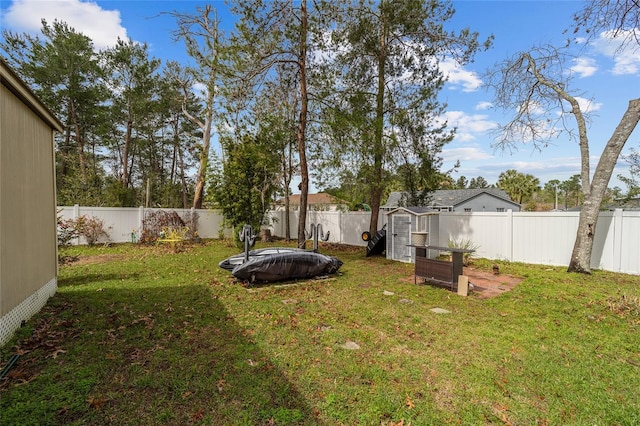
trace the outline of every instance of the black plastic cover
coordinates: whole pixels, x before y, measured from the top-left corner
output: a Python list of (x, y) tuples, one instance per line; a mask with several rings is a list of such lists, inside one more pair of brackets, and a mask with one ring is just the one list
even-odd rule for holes
[(343, 262), (336, 258), (313, 252), (303, 251), (296, 252), (286, 252), (251, 258), (248, 262), (243, 263), (235, 267), (232, 272), (235, 277), (242, 280), (252, 282), (272, 282), (286, 280), (311, 278), (316, 276), (332, 274), (338, 271)]
[[(250, 260), (255, 257), (275, 254), (289, 252), (293, 252), (306, 251), (302, 249), (286, 247), (268, 247), (266, 248), (257, 249), (249, 251), (248, 255)], [(245, 253), (240, 253), (229, 257), (219, 262), (219, 267), (226, 270), (230, 272), (237, 266), (243, 263), (245, 259)]]

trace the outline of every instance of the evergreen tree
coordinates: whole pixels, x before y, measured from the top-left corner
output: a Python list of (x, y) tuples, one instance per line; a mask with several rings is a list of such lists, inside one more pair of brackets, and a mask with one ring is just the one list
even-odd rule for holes
[[(444, 31), (444, 24), (455, 14), (450, 2), (427, 2), (416, 0), (381, 1), (359, 0), (358, 1), (333, 3), (335, 28), (327, 38), (326, 50), (332, 55), (325, 55), (322, 73), (325, 79), (323, 98), (325, 107), (323, 115), (331, 130), (326, 132), (330, 137), (319, 150), (316, 161), (324, 161), (326, 170), (359, 167), (369, 187), (369, 198), (372, 211), (377, 212), (392, 170), (400, 165), (394, 159), (426, 164), (416, 166), (424, 171), (437, 171), (440, 160), (438, 156), (443, 146), (452, 139), (453, 133), (436, 121), (445, 108), (436, 99), (445, 82), (437, 63), (447, 55), (453, 55), (461, 64), (470, 60), (479, 48), (478, 34), (465, 29), (458, 33)], [(378, 215), (371, 216), (370, 231), (376, 232)], [(420, 190), (427, 192), (435, 188), (424, 187)]]
[(101, 141), (100, 136), (103, 124), (108, 118), (102, 109), (108, 93), (103, 84), (104, 73), (99, 64), (99, 56), (94, 50), (91, 39), (77, 32), (65, 23), (56, 21), (51, 24), (42, 19), (42, 37), (3, 31), (2, 49), (6, 52), (10, 64), (29, 85), (39, 97), (57, 116), (64, 125), (64, 133), (56, 137), (56, 173), (58, 204), (80, 204), (91, 205), (99, 203), (102, 189), (103, 173), (98, 154)]

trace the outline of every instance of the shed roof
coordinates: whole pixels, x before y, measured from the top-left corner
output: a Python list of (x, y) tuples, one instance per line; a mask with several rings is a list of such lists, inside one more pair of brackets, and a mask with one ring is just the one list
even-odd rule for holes
[(4, 59), (0, 58), (0, 83), (4, 86), (23, 102), (29, 108), (53, 129), (59, 132), (63, 132), (63, 125), (56, 117), (47, 106), (42, 103), (34, 93), (27, 85), (9, 66)]

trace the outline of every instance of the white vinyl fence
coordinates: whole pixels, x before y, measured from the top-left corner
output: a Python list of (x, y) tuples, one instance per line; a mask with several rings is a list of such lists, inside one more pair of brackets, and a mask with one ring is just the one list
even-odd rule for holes
[[(478, 247), (476, 253), (478, 257), (545, 265), (568, 266), (578, 226), (579, 212), (506, 212), (490, 213), (466, 213), (444, 212), (439, 214), (439, 245), (446, 246), (449, 240), (469, 240)], [(601, 212), (597, 225), (591, 263), (593, 268), (640, 275), (640, 212), (616, 210), (611, 212)], [(97, 217), (103, 220), (108, 230), (111, 242), (130, 242), (132, 232), (139, 238), (145, 211), (158, 209), (85, 207), (59, 207), (64, 218), (76, 218), (84, 215)], [(330, 232), (328, 242), (361, 246), (367, 246), (361, 238), (361, 232), (368, 230), (370, 212), (309, 211), (307, 218), (307, 231), (311, 230), (311, 224), (321, 224), (324, 233)], [(231, 231), (222, 229), (223, 218), (219, 212), (208, 210), (196, 210), (199, 216), (197, 232), (203, 238), (219, 238), (221, 231), (228, 237)], [(284, 211), (271, 211), (271, 234), (280, 237), (286, 237)], [(290, 237), (297, 239), (298, 212), (290, 212)], [(386, 217), (382, 212), (379, 219), (380, 228), (386, 221)], [(191, 210), (172, 209), (182, 216)]]
[[(117, 243), (132, 242), (132, 233), (136, 241), (140, 239), (145, 212), (161, 210), (174, 211), (183, 218), (188, 213), (198, 212), (198, 235), (203, 238), (218, 238), (222, 228), (222, 216), (219, 212), (211, 210), (175, 209), (128, 208), (108, 207), (84, 207), (76, 205), (71, 207), (58, 207), (59, 215), (64, 219), (76, 219), (82, 216), (95, 217), (103, 220), (105, 228), (109, 235), (109, 241)], [(85, 244), (84, 238), (81, 237), (75, 244)]]
[[(476, 253), (478, 257), (545, 265), (568, 266), (576, 236), (579, 219), (579, 212), (521, 212), (513, 213), (509, 211), (502, 213), (441, 213), (439, 217), (440, 227), (440, 244), (446, 245), (449, 239), (467, 239), (479, 246)], [(640, 275), (640, 212), (617, 210), (600, 213), (596, 229), (591, 264), (593, 268)]]

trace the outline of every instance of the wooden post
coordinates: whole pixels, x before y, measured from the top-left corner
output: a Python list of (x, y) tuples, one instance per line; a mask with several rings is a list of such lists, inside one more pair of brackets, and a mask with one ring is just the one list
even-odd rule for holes
[(468, 286), (469, 278), (468, 276), (460, 275), (458, 278), (458, 284), (457, 291), (458, 295), (463, 296), (467, 296), (468, 294)]

